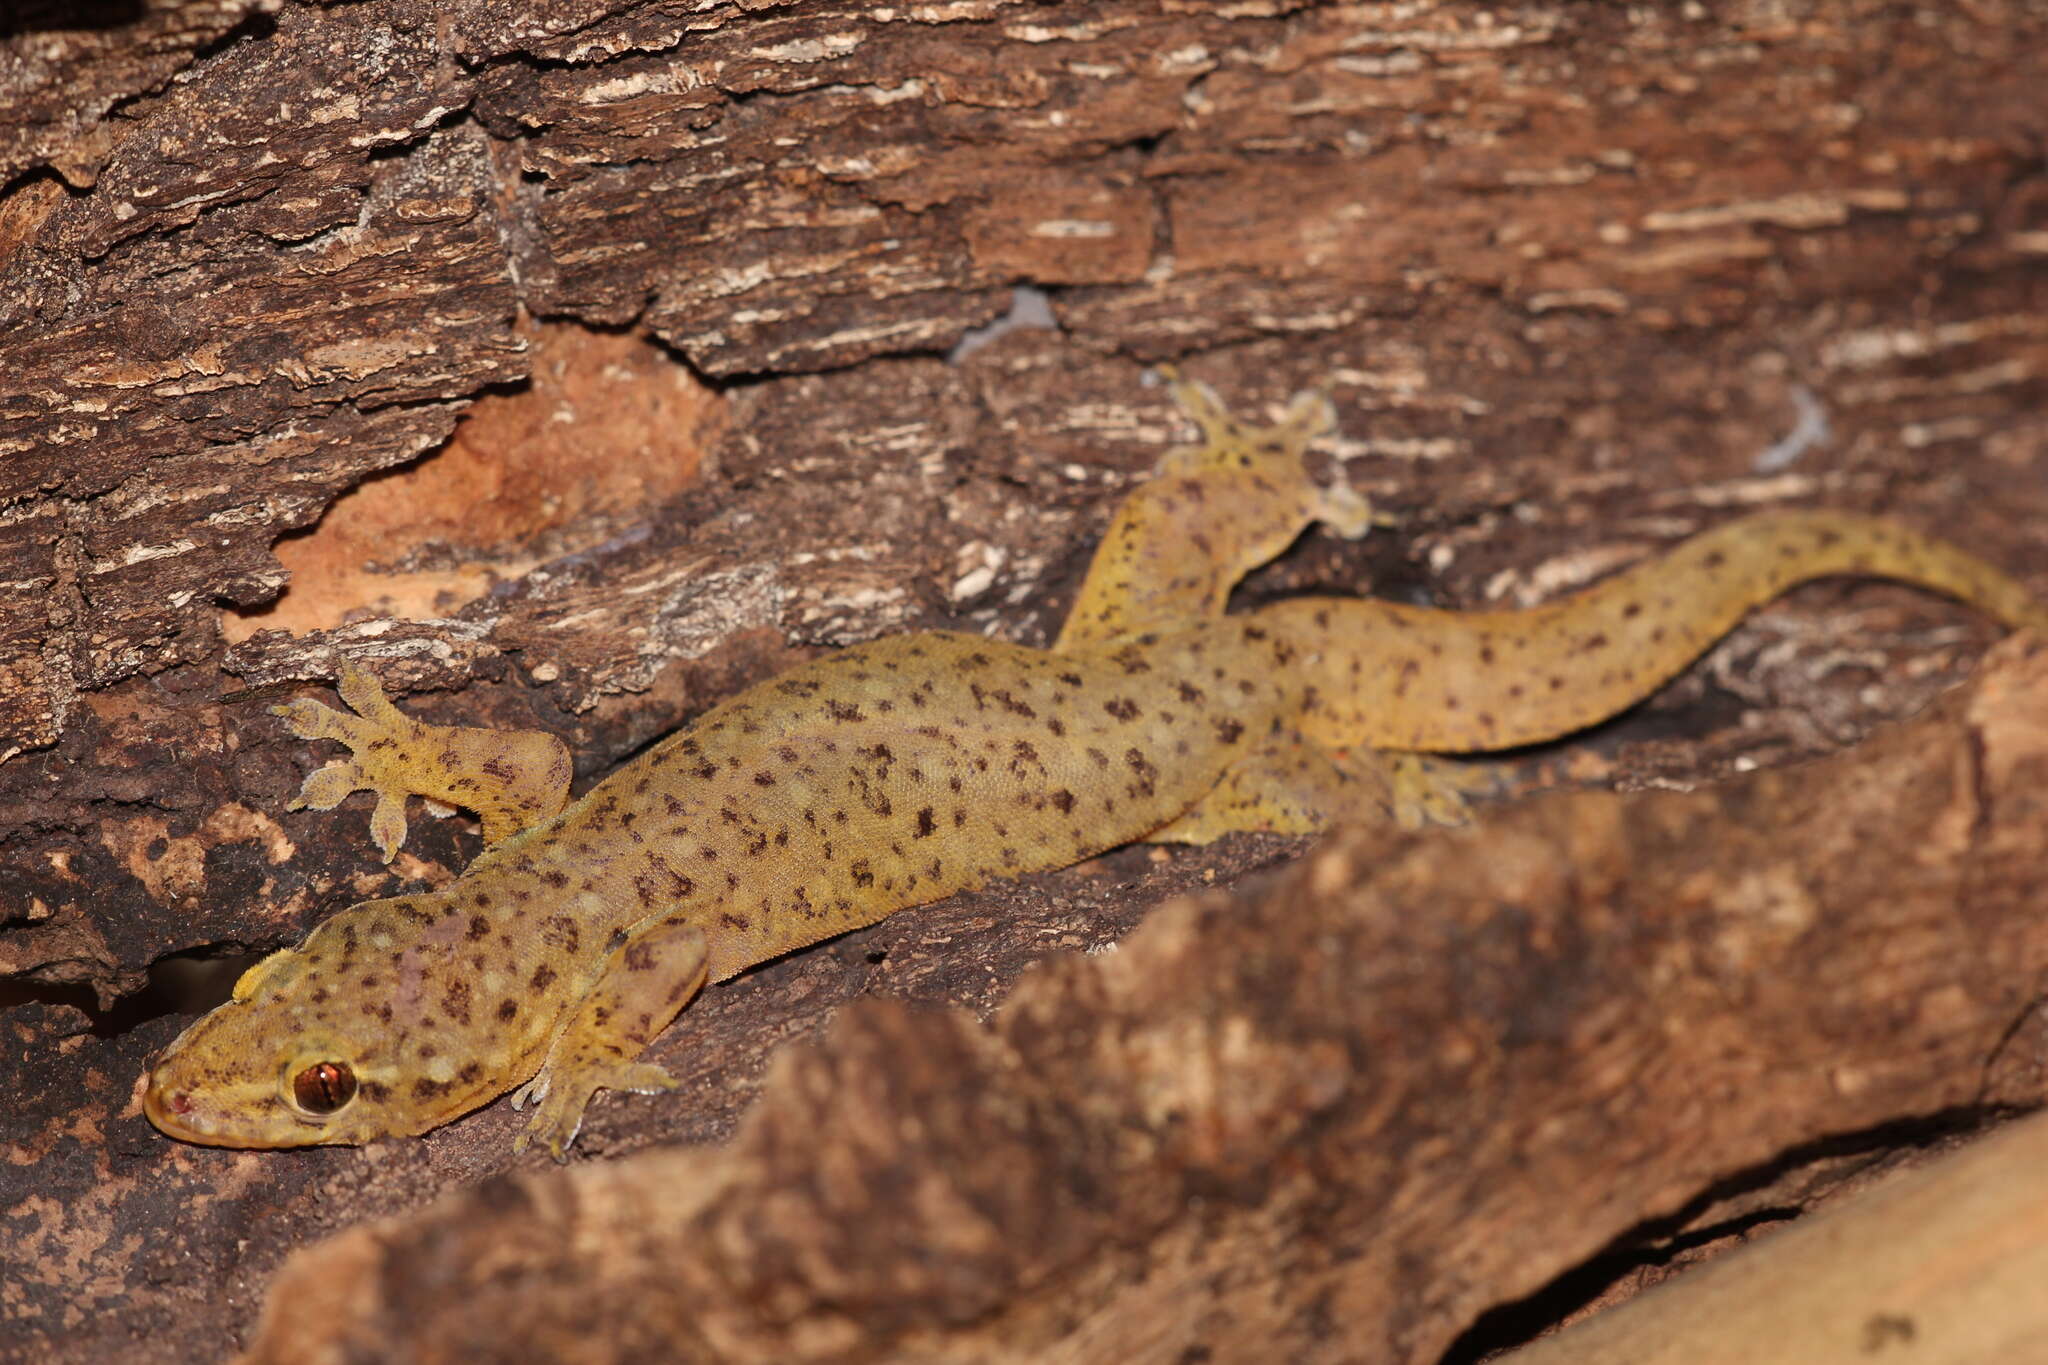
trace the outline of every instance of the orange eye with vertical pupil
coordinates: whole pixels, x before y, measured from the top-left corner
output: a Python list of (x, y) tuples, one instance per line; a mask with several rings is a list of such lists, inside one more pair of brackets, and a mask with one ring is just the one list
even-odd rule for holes
[(345, 1063), (324, 1061), (305, 1067), (293, 1076), (291, 1083), (293, 1097), (298, 1107), (309, 1114), (324, 1115), (336, 1112), (352, 1100), (357, 1092), (357, 1082), (351, 1068)]

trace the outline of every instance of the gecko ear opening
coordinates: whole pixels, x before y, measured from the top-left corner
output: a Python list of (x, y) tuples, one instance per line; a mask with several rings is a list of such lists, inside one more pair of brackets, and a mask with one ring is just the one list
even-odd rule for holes
[(354, 1099), (358, 1091), (358, 1084), (352, 1068), (346, 1062), (320, 1061), (297, 1070), (290, 1078), (288, 1090), (295, 1107), (309, 1116), (326, 1117), (338, 1112)]

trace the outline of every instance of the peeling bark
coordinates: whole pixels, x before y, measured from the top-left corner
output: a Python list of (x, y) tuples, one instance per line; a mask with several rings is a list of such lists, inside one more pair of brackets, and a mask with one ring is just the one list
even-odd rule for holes
[[(1250, 411), (1328, 377), (1342, 426), (1323, 452), (1400, 522), (1358, 544), (1313, 537), (1247, 587), (1248, 601), (1315, 587), (1466, 605), (1543, 601), (1740, 507), (1809, 501), (1896, 514), (2048, 583), (2044, 137), (2048, 15), (2024, 0), (1920, 11), (1835, 0), (1683, 8), (979, 0), (916, 11), (821, 3), (144, 1), (63, 30), (38, 9), (0, 26), (0, 968), (9, 1108), (0, 1335), (65, 1360), (144, 1337), (159, 1355), (216, 1358), (290, 1248), (506, 1169), (500, 1110), (401, 1149), (247, 1157), (171, 1148), (134, 1113), (130, 1084), (177, 1019), (122, 1030), (150, 969), (173, 955), (269, 951), (351, 901), (449, 878), (477, 847), (467, 821), (420, 822), (399, 865), (376, 864), (354, 806), (327, 817), (281, 812), (315, 754), (283, 734), (265, 708), (348, 653), (371, 662), (430, 720), (547, 726), (571, 741), (586, 779), (727, 693), (819, 648), (934, 625), (1042, 642), (1114, 501), (1184, 432), (1141, 366), (1171, 357)], [(591, 1149), (728, 1136), (775, 1042), (813, 1033), (836, 1002), (899, 979), (904, 999), (986, 1008), (1045, 944), (1106, 942), (1170, 889), (1230, 878), (1289, 850), (1253, 841), (1152, 863), (1145, 853), (927, 910), (758, 973), (694, 1011), (668, 1047), (689, 1054), (695, 1108), (640, 1128), (629, 1101), (601, 1107)], [(1993, 632), (1941, 603), (1867, 585), (1809, 590), (1740, 631), (1665, 695), (1584, 746), (1541, 756), (1557, 775), (1643, 789), (1832, 750), (1963, 676)], [(948, 357), (1024, 285), (1046, 293), (1054, 319)], [(1905, 1009), (1883, 1025), (1910, 1052), (1929, 1022)]]

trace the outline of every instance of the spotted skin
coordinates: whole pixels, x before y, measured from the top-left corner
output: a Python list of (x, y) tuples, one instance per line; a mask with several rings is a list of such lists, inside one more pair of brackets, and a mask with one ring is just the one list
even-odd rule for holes
[[(216, 1146), (282, 1147), (424, 1133), (510, 1090), (533, 1111), (523, 1135), (561, 1157), (596, 1089), (668, 1089), (673, 1079), (638, 1056), (705, 983), (905, 908), (1149, 838), (1204, 842), (1236, 829), (1315, 830), (1361, 804), (1439, 820), (1462, 815), (1461, 793), (1418, 751), (1473, 752), (1547, 739), (1609, 716), (1651, 692), (1756, 604), (1811, 576), (1852, 572), (1900, 578), (1955, 595), (2017, 626), (2048, 627), (2048, 613), (2015, 581), (1962, 552), (1881, 521), (1829, 513), (1770, 513), (1731, 523), (1565, 601), (1523, 612), (1453, 613), (1368, 601), (1308, 597), (1229, 617), (1221, 601), (1233, 579), (1316, 518), (1348, 512), (1309, 487), (1298, 456), (1320, 419), (1303, 403), (1274, 431), (1208, 426), (1210, 441), (1165, 474), (1235, 489), (1229, 498), (1190, 498), (1183, 488), (1124, 522), (1139, 529), (1106, 542), (1080, 594), (1090, 612), (1048, 652), (950, 632), (884, 638), (811, 662), (735, 696), (567, 805), (567, 760), (533, 736), (423, 725), (397, 712), (367, 673), (344, 668), (340, 687), (354, 717), (305, 701), (280, 709), (301, 735), (341, 739), (353, 754), (307, 782), (306, 805), (333, 805), (351, 784), (379, 792), (376, 838), (389, 857), (404, 829), (389, 818), (407, 792), (430, 792), (495, 810), (484, 853), (443, 890), (355, 905), (249, 970), (226, 1003), (175, 1040), (148, 1075), (144, 1112), (170, 1135)], [(1250, 499), (1235, 485), (1247, 431), (1271, 488)], [(1198, 531), (1226, 569), (1180, 563)]]
[(1778, 511), (1752, 515), (1691, 538), (1662, 557), (1627, 570), (1567, 599), (1526, 610), (1454, 613), (1383, 602), (1306, 598), (1275, 604), (1256, 617), (1269, 631), (1268, 657), (1315, 655), (1316, 690), (1293, 720), (1304, 735), (1327, 747), (1365, 746), (1436, 752), (1481, 752), (1554, 739), (1613, 715), (1654, 692), (1754, 608), (1801, 582), (1830, 575), (1879, 576), (1919, 585), (1962, 600), (2015, 628), (2048, 629), (2048, 610), (2022, 584), (1973, 555), (1889, 521), (1833, 512)]

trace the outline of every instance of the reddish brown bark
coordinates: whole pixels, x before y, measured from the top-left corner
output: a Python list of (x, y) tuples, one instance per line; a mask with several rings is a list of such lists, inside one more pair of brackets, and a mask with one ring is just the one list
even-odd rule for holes
[[(255, 1157), (172, 1148), (141, 1122), (131, 1082), (180, 1022), (134, 1002), (149, 969), (170, 956), (274, 949), (348, 901), (451, 875), (476, 846), (464, 823), (416, 821), (412, 854), (384, 870), (362, 840), (361, 812), (287, 817), (280, 807), (314, 757), (265, 712), (282, 686), (325, 676), (337, 650), (369, 658), (433, 720), (546, 725), (572, 741), (586, 776), (802, 651), (937, 624), (1042, 641), (1114, 500), (1181, 432), (1142, 364), (1172, 357), (1250, 410), (1328, 376), (1342, 422), (1326, 453), (1401, 522), (1355, 546), (1312, 537), (1249, 592), (1365, 588), (1456, 605), (1542, 599), (1739, 506), (1809, 500), (1900, 515), (2045, 582), (2042, 379), (2048, 343), (2041, 146), (2048, 17), (2020, 0), (1923, 10), (1835, 0), (1711, 8), (975, 0), (927, 11), (815, 3), (683, 6), (658, 0), (147, 4), (58, 30), (40, 10), (0, 31), (0, 964), (8, 1094), (0, 1332), (64, 1359), (133, 1346), (209, 1359), (242, 1330), (289, 1249), (505, 1168), (501, 1112), (400, 1149)], [(903, 998), (985, 1007), (1044, 945), (1111, 937), (1172, 888), (1232, 876), (1285, 850), (1241, 843), (1152, 865), (1145, 854), (925, 912), (760, 973), (696, 1010), (670, 1044), (694, 1069), (691, 1109), (602, 1104), (590, 1148), (729, 1134), (774, 1043), (816, 1030), (834, 1002), (894, 982)], [(1832, 748), (1962, 676), (1991, 630), (1903, 591), (1814, 589), (1744, 630), (1662, 698), (1568, 760), (1582, 777), (1652, 787)], [(1022, 284), (1047, 292), (1056, 321), (946, 358)], [(1786, 448), (1806, 393), (1827, 415), (1827, 443)], [(1892, 1045), (1910, 1052), (1924, 1021), (1904, 1013)]]

